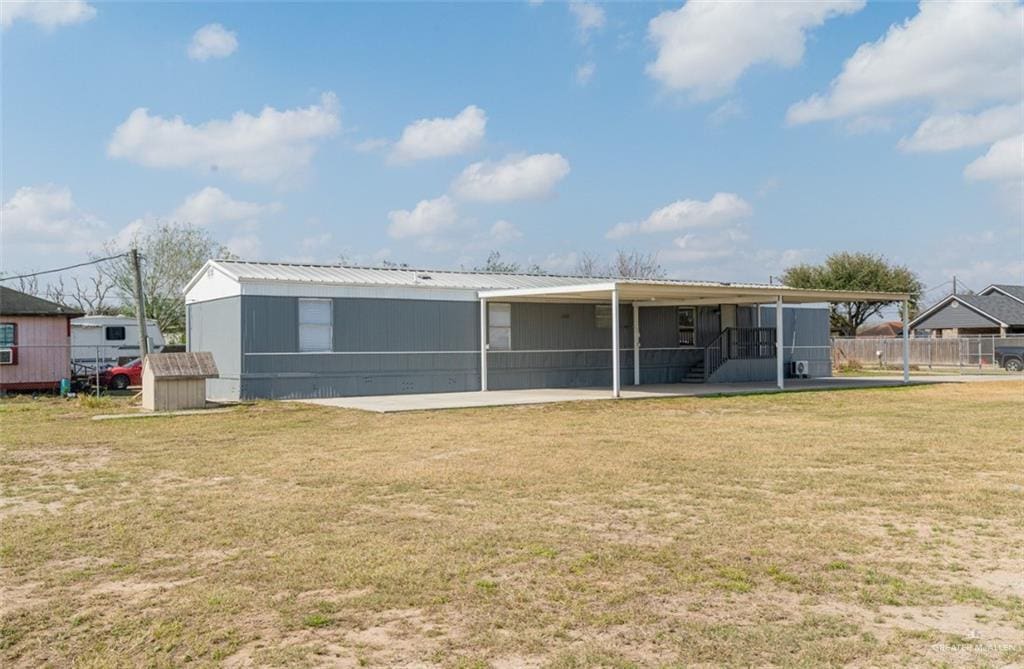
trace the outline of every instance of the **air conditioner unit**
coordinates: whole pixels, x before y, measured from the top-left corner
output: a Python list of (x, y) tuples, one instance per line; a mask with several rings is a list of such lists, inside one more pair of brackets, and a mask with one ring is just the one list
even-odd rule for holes
[(810, 370), (809, 361), (803, 360), (792, 361), (793, 377), (805, 378), (809, 377)]

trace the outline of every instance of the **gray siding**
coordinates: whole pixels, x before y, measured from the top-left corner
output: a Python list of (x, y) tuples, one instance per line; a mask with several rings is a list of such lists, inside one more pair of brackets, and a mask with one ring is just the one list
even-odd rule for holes
[[(831, 377), (831, 348), (829, 310), (825, 308), (783, 308), (783, 332), (784, 360), (787, 364), (794, 360), (808, 360), (810, 369), (810, 377)], [(775, 327), (775, 307), (762, 307), (762, 326)]]
[[(417, 393), (475, 390), (479, 388), (479, 348), (478, 307), (477, 303), (422, 300), (335, 298), (333, 304), (333, 353), (314, 354), (298, 352), (298, 298), (245, 296), (243, 300), (245, 355), (242, 394), (245, 398), (267, 397), (280, 398)], [(392, 352), (392, 355), (370, 355), (369, 352)]]
[(208, 380), (207, 389), (209, 397), (216, 399), (240, 399), (240, 378), (242, 366), (241, 331), (241, 297), (233, 297), (187, 305), (188, 322), (187, 345), (189, 351), (208, 351), (212, 353), (221, 377)]
[(915, 330), (959, 328), (999, 328), (998, 323), (979, 314), (970, 308), (961, 304), (955, 308), (950, 305), (947, 305), (916, 325)]
[(291, 297), (265, 296), (243, 296), (241, 306), (243, 351), (247, 353), (284, 352), (298, 352), (298, 299)]
[[(479, 305), (475, 302), (341, 298), (334, 299), (334, 351), (327, 353), (298, 353), (298, 297), (244, 296), (189, 306), (192, 350), (212, 350), (223, 374), (216, 396), (287, 398), (462, 391), (479, 389)], [(610, 386), (612, 377), (611, 330), (597, 326), (594, 304), (512, 304), (512, 350), (489, 352), (489, 386), (494, 389), (549, 387)], [(678, 348), (676, 307), (645, 307), (640, 309), (641, 355), (641, 383), (678, 383), (691, 366), (703, 360), (703, 346), (719, 334), (720, 318), (718, 307), (700, 307), (697, 319), (697, 348)], [(826, 310), (786, 309), (786, 359), (811, 359), (815, 375), (829, 374), (828, 321)], [(633, 381), (633, 329), (631, 304), (621, 305), (621, 378), (624, 386)], [(726, 366), (720, 373), (737, 381), (745, 375), (762, 375), (763, 361), (756, 371), (750, 364)], [(754, 308), (739, 308), (736, 318), (742, 327), (754, 322)], [(773, 309), (765, 309), (763, 325), (775, 323)]]
[(708, 383), (730, 383), (775, 380), (777, 373), (775, 357), (768, 359), (738, 359), (728, 360), (708, 378)]

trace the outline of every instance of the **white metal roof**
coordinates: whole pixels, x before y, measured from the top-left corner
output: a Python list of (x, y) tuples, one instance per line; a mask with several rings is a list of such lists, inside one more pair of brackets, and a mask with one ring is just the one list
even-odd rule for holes
[[(392, 268), (219, 260), (210, 260), (184, 290), (188, 291), (211, 265), (236, 281), (265, 282), (294, 282), (342, 285), (422, 287), (478, 290), (491, 290), (552, 287), (591, 284), (597, 282), (617, 280), (611, 277), (582, 277), (578, 276), (517, 273), (502, 273), (404, 268)], [(644, 280), (643, 283), (673, 286), (701, 286), (771, 287), (765, 284), (731, 283), (726, 282), (666, 280)]]
[(345, 287), (352, 290), (373, 291), (377, 289), (433, 289), (441, 295), (455, 291), (465, 299), (475, 299), (476, 293), (485, 298), (506, 298), (533, 301), (557, 298), (604, 300), (612, 288), (618, 289), (622, 298), (636, 300), (679, 299), (742, 303), (774, 300), (778, 295), (789, 302), (898, 301), (908, 297), (903, 294), (850, 291), (806, 290), (770, 284), (662, 279), (624, 279), (609, 277), (591, 277), (418, 269), (239, 261), (235, 260), (210, 260), (185, 288), (186, 294), (205, 276), (219, 274), (238, 285), (248, 284), (264, 291), (274, 285)]

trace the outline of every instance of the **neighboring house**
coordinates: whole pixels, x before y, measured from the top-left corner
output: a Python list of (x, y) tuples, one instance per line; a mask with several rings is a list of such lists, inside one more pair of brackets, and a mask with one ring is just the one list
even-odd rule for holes
[(951, 294), (938, 302), (911, 321), (910, 327), (917, 332), (927, 332), (933, 337), (954, 337), (966, 335), (985, 335), (1004, 336), (1024, 333), (1024, 286), (999, 284), (993, 284), (976, 294)]
[(70, 350), (71, 320), (83, 314), (68, 307), (2, 286), (0, 286), (0, 390), (51, 390), (57, 388), (61, 379), (71, 377)]
[(907, 298), (876, 293), (802, 290), (775, 285), (621, 279), (359, 267), (215, 260), (208, 262), (186, 287), (188, 349), (212, 352), (221, 376), (208, 382), (211, 398), (290, 398), (610, 385), (616, 395), (621, 385), (717, 381), (781, 380), (776, 359), (776, 320), (783, 322), (784, 364), (807, 361), (800, 368), (812, 377), (831, 373), (827, 302)]
[(863, 326), (857, 331), (857, 337), (869, 338), (882, 337), (901, 337), (903, 326), (902, 321), (886, 321)]

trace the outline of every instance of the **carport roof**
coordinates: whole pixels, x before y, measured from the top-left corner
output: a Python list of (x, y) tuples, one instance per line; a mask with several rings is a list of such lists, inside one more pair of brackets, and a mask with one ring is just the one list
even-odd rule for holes
[(500, 290), (482, 290), (477, 294), (481, 299), (509, 301), (577, 301), (604, 302), (609, 300), (613, 291), (618, 291), (619, 301), (651, 304), (680, 303), (744, 304), (773, 302), (780, 297), (787, 303), (895, 302), (910, 299), (908, 294), (865, 291), (812, 290), (777, 285), (755, 284), (618, 279), (587, 284)]

